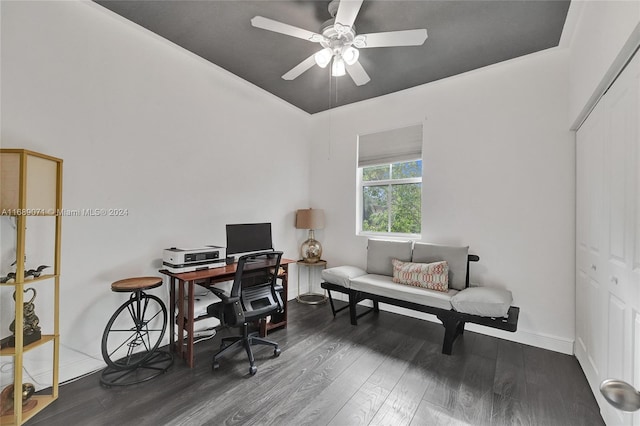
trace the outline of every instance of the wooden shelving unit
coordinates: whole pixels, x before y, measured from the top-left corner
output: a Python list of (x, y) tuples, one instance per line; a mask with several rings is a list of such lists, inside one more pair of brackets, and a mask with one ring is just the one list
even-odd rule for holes
[[(0, 417), (0, 425), (21, 425), (57, 399), (59, 382), (59, 349), (60, 343), (59, 326), (60, 262), (61, 236), (62, 182), (62, 160), (57, 158), (23, 149), (0, 149), (0, 215), (16, 217), (16, 280), (0, 285), (13, 287), (15, 292), (15, 347), (8, 347), (0, 350), (0, 356), (13, 357), (14, 371), (13, 412)], [(38, 216), (55, 217), (54, 265), (52, 274), (45, 274), (33, 279), (25, 279), (26, 226), (27, 218), (36, 221)], [(42, 335), (40, 339), (24, 346), (24, 304), (24, 292), (27, 288), (52, 284), (53, 288), (53, 334)], [(49, 394), (32, 396), (30, 400), (36, 401), (35, 407), (23, 413), (22, 396), (24, 354), (36, 348), (50, 344), (52, 348), (52, 385)]]

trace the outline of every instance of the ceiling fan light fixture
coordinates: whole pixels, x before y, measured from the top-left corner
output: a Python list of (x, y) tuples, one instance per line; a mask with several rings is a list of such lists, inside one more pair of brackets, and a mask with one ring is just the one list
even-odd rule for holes
[(314, 54), (314, 57), (316, 64), (322, 68), (325, 68), (331, 61), (333, 54), (330, 48), (326, 48)]
[(352, 65), (356, 63), (359, 57), (359, 51), (355, 48), (351, 46), (347, 46), (342, 49), (342, 57), (346, 63), (348, 65)]
[(285, 81), (293, 80), (316, 65), (325, 68), (331, 63), (331, 77), (339, 77), (348, 74), (358, 87), (368, 83), (371, 79), (359, 61), (359, 49), (369, 48), (405, 46), (422, 46), (427, 38), (427, 29), (401, 30), (362, 34), (358, 34), (354, 24), (364, 0), (331, 0), (328, 6), (328, 11), (332, 18), (322, 24), (318, 33), (260, 16), (256, 16), (251, 19), (251, 26), (320, 44), (322, 49), (312, 54), (282, 76)]
[(333, 59), (332, 69), (331, 73), (333, 77), (338, 77), (343, 76), (346, 74), (345, 63), (344, 61), (341, 57), (337, 56)]

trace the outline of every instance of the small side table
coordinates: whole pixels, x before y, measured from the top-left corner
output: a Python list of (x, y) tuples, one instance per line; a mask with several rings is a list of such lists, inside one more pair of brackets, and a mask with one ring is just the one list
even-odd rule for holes
[[(323, 260), (311, 263), (304, 260), (298, 260), (296, 263), (298, 267), (298, 292), (297, 301), (301, 303), (310, 304), (314, 305), (324, 303), (327, 301), (326, 291), (323, 293), (315, 293), (313, 290), (313, 284), (311, 280), (312, 276), (311, 272), (313, 268), (319, 268), (326, 269), (327, 262)], [(301, 293), (300, 286), (300, 272), (301, 266), (305, 266), (308, 271), (308, 291), (305, 293)]]

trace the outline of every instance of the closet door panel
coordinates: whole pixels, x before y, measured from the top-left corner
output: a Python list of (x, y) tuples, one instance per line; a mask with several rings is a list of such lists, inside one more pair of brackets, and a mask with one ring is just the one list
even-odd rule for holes
[(603, 225), (604, 193), (604, 148), (605, 110), (604, 105), (598, 105), (577, 133), (576, 142), (577, 167), (576, 172), (577, 187), (576, 191), (576, 279), (576, 355), (580, 361), (587, 377), (591, 380), (599, 383), (605, 370), (604, 362), (606, 353), (603, 342), (605, 338), (607, 319), (605, 314), (607, 301), (601, 278), (603, 268), (601, 264), (602, 246), (604, 240)]
[(613, 295), (610, 295), (608, 303), (608, 337), (607, 352), (608, 362), (607, 377), (617, 377), (621, 378), (625, 376), (624, 365), (624, 358), (626, 337), (626, 333), (629, 329), (626, 324), (625, 317), (625, 313), (626, 307), (625, 302)]
[[(629, 192), (629, 214), (628, 227), (630, 259), (630, 264), (628, 270), (628, 294), (627, 303), (632, 313), (633, 335), (628, 363), (631, 371), (631, 382), (636, 389), (640, 389), (640, 173), (638, 169), (640, 165), (640, 54), (637, 54), (628, 66), (626, 72), (630, 77), (629, 85), (630, 107), (629, 118), (631, 127), (630, 134), (630, 142), (628, 156), (628, 163), (630, 185)], [(634, 424), (640, 424), (640, 411), (633, 414)]]
[(600, 284), (602, 272), (602, 246), (604, 239), (604, 191), (605, 177), (603, 160), (605, 153), (605, 137), (606, 127), (605, 106), (598, 104), (592, 113), (590, 122), (583, 141), (586, 151), (586, 164), (587, 174), (586, 187), (588, 203), (587, 205), (588, 227), (586, 238), (588, 252), (589, 276)]
[(590, 241), (589, 233), (590, 229), (590, 215), (589, 211), (590, 203), (590, 171), (588, 168), (589, 152), (588, 147), (588, 133), (585, 137), (586, 132), (579, 132), (576, 137), (576, 271), (587, 273), (590, 267), (589, 245)]
[(606, 355), (604, 342), (606, 341), (604, 333), (605, 332), (606, 318), (605, 316), (607, 300), (604, 296), (605, 293), (598, 282), (589, 278), (588, 293), (587, 292), (589, 316), (587, 322), (587, 336), (586, 340), (587, 346), (587, 353), (590, 365), (598, 380), (602, 380), (604, 369), (604, 356)]
[[(632, 310), (632, 333), (633, 333), (631, 354), (640, 354), (640, 312), (636, 310)], [(640, 388), (640, 361), (634, 356), (631, 358), (633, 374), (633, 379), (630, 383), (634, 385), (636, 389)], [(640, 412), (633, 413), (633, 424), (637, 425), (640, 424)]]
[(587, 355), (588, 340), (590, 335), (589, 328), (589, 320), (590, 312), (588, 308), (589, 280), (588, 276), (578, 269), (577, 274), (576, 297), (576, 345), (575, 349), (576, 355), (579, 358)]
[[(632, 381), (627, 376), (625, 364), (629, 350), (627, 346), (630, 341), (628, 334), (630, 330), (627, 320), (626, 313), (627, 311), (625, 302), (614, 295), (610, 294), (608, 299), (608, 316), (607, 321), (608, 325), (607, 354), (607, 371), (606, 376), (611, 377), (620, 378), (626, 381)], [(631, 424), (631, 415), (609, 406), (606, 408), (607, 414), (605, 418), (609, 424), (624, 425)]]
[[(633, 163), (630, 165), (632, 186), (630, 189), (631, 206), (630, 235), (632, 245), (631, 252), (632, 263), (630, 280), (632, 292), (631, 297), (635, 309), (640, 312), (640, 169), (640, 127), (640, 54), (636, 54), (636, 58), (628, 65), (629, 71), (632, 75), (631, 91), (635, 93), (635, 101), (633, 105), (634, 112), (630, 114), (635, 133), (634, 140), (631, 145), (632, 150), (630, 157)], [(640, 357), (640, 352), (635, 353)]]
[(633, 262), (632, 250), (635, 242), (632, 227), (634, 220), (635, 205), (634, 188), (635, 172), (634, 167), (637, 120), (636, 108), (637, 92), (632, 73), (623, 73), (611, 88), (605, 99), (608, 129), (606, 141), (606, 157), (607, 161), (606, 174), (607, 180), (605, 184), (607, 189), (606, 210), (605, 214), (607, 226), (606, 234), (607, 270), (606, 282), (610, 292), (623, 299), (630, 295), (630, 273)]

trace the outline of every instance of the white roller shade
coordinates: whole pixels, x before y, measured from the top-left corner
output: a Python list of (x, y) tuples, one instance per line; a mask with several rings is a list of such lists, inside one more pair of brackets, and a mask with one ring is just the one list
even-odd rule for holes
[(358, 167), (363, 167), (422, 159), (422, 124), (412, 126), (364, 135), (360, 135), (358, 141)]

